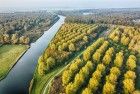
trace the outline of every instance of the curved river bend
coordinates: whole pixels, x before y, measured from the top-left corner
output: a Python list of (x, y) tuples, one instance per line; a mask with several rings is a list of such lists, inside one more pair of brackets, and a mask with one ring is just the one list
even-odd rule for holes
[(47, 31), (45, 31), (45, 32), (36, 42), (31, 44), (31, 46), (28, 50), (17, 63), (9, 73), (6, 78), (1, 81), (0, 82), (0, 94), (28, 94), (28, 90), (30, 82), (33, 76), (33, 74), (37, 64), (37, 61), (39, 57), (48, 45), (49, 43), (55, 35), (63, 23), (64, 23), (65, 17), (61, 16), (58, 16), (61, 18)]

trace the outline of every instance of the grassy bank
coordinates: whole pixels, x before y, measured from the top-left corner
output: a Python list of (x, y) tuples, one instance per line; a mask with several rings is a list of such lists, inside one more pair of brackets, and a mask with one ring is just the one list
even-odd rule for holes
[(29, 47), (30, 46), (24, 45), (2, 45), (0, 48), (0, 80), (2, 80), (5, 76), (6, 78), (6, 76), (11, 69), (16, 63), (20, 57), (24, 54)]

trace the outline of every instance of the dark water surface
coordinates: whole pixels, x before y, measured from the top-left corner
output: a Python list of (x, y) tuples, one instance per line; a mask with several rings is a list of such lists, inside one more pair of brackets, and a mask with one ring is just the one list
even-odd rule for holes
[(65, 17), (61, 16), (58, 16), (61, 18), (47, 31), (34, 43), (32, 43), (30, 48), (17, 63), (9, 73), (6, 78), (1, 81), (0, 82), (0, 94), (28, 94), (28, 90), (30, 82), (33, 76), (34, 71), (36, 67), (38, 58), (42, 53), (48, 45), (52, 38), (54, 37), (58, 30), (64, 22)]

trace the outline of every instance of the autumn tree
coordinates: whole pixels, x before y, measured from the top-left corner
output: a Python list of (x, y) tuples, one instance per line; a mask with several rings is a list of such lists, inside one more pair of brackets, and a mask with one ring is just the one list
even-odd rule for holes
[(69, 83), (66, 87), (65, 92), (66, 90), (66, 94), (76, 94), (75, 87), (73, 83)]
[(83, 54), (83, 59), (86, 61), (90, 59), (91, 57), (91, 51), (89, 50), (85, 50)]
[(92, 92), (90, 88), (85, 88), (82, 92), (82, 94), (92, 94)]
[(39, 63), (38, 68), (38, 72), (40, 75), (44, 75), (45, 74), (46, 66), (46, 65), (43, 61), (43, 59), (41, 55), (38, 60), (38, 65)]
[(117, 36), (115, 36), (113, 40), (113, 41), (118, 42), (119, 41), (119, 37)]
[(71, 75), (68, 70), (65, 70), (62, 75), (62, 80), (63, 86), (67, 85), (71, 79)]
[(83, 39), (85, 42), (88, 42), (88, 37), (86, 36), (84, 36)]
[(17, 34), (12, 34), (11, 41), (13, 44), (19, 43), (18, 42), (19, 39)]
[(101, 71), (97, 70), (92, 74), (92, 78), (97, 79), (99, 82), (100, 80), (102, 76), (102, 75)]
[(53, 68), (56, 62), (54, 58), (53, 57), (49, 57), (46, 61), (46, 68), (47, 66), (46, 71), (48, 71), (52, 68)]
[(121, 43), (124, 45), (128, 45), (130, 40), (129, 37), (123, 36), (121, 39)]
[(105, 66), (102, 64), (98, 64), (97, 67), (96, 71), (97, 70), (98, 70), (102, 72), (105, 71)]
[(30, 40), (28, 37), (22, 36), (19, 38), (19, 43), (24, 44), (29, 44)]
[(131, 71), (127, 71), (124, 75), (125, 79), (130, 79), (135, 80), (136, 79), (136, 75), (135, 72)]
[(10, 36), (8, 34), (4, 34), (3, 37), (5, 43), (10, 43)]
[(111, 61), (114, 51), (114, 50), (113, 46), (112, 48), (109, 48), (106, 52), (104, 56), (102, 61), (105, 65), (109, 65)]
[(114, 73), (112, 74), (119, 76), (120, 75), (120, 71), (119, 68), (115, 67), (113, 67), (110, 69), (110, 73)]
[(112, 73), (107, 76), (106, 77), (106, 82), (108, 82), (114, 85), (116, 84), (117, 80), (117, 75), (116, 75)]
[(130, 55), (128, 58), (127, 63), (126, 61), (126, 66), (128, 70), (135, 70), (136, 66), (136, 57), (134, 55)]
[[(74, 60), (74, 61), (69, 67), (69, 68), (62, 73), (62, 81), (64, 86), (68, 84), (72, 78), (73, 77), (74, 77), (77, 72), (78, 72), (83, 65), (83, 64), (81, 60), (82, 59), (78, 59)], [(90, 63), (88, 66), (90, 67)]]
[(98, 52), (97, 52), (93, 54), (93, 60), (97, 62), (101, 61), (100, 60), (101, 54)]
[(114, 65), (119, 68), (122, 66), (124, 57), (122, 52), (118, 52), (120, 53), (117, 53), (114, 61)]
[(135, 89), (135, 85), (133, 80), (131, 79), (124, 79), (123, 84), (124, 93), (127, 94), (132, 94), (133, 93)]
[(4, 38), (3, 34), (0, 34), (0, 43), (4, 43)]
[(81, 88), (81, 86), (84, 82), (84, 77), (85, 79), (84, 75), (81, 74), (83, 73), (80, 73), (76, 74), (76, 75), (74, 79), (75, 90), (77, 91), (79, 88), (80, 86)]
[(115, 92), (115, 85), (112, 84), (108, 82), (107, 81), (103, 87), (103, 94), (114, 94)]
[(76, 49), (74, 44), (72, 42), (69, 46), (69, 51), (75, 51)]
[(89, 81), (89, 85), (88, 83), (90, 89), (91, 89), (92, 92), (94, 92), (98, 89), (99, 83), (99, 81), (97, 79), (93, 78), (92, 77)]

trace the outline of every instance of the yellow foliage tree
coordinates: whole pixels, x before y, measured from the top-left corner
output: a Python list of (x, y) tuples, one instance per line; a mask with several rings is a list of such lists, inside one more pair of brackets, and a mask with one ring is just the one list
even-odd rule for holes
[(107, 76), (106, 77), (106, 81), (110, 83), (115, 85), (117, 81), (117, 76), (112, 73)]
[(134, 92), (135, 88), (134, 85), (135, 87), (134, 81), (131, 79), (126, 79), (123, 81), (123, 85), (124, 93), (127, 94), (132, 94)]
[(74, 83), (69, 83), (66, 87), (65, 91), (66, 93), (67, 94), (76, 94), (75, 88), (73, 84)]
[(89, 88), (90, 88), (92, 92), (94, 92), (98, 89), (99, 81), (97, 79), (93, 78), (91, 78), (89, 82)]
[(102, 64), (98, 64), (97, 67), (96, 71), (97, 70), (98, 70), (102, 72), (105, 70), (105, 66)]
[(119, 68), (115, 67), (113, 67), (110, 69), (110, 73), (114, 73), (112, 74), (119, 76), (120, 75), (120, 71)]
[(85, 88), (82, 92), (82, 94), (92, 94), (92, 92), (90, 88)]
[(100, 60), (101, 54), (98, 52), (97, 52), (93, 54), (93, 60), (97, 62), (101, 61)]
[(114, 94), (115, 90), (115, 85), (112, 84), (108, 82), (106, 82), (106, 83), (103, 87), (103, 94)]
[(136, 79), (136, 75), (135, 72), (131, 71), (127, 71), (124, 75), (125, 79), (130, 79), (135, 80)]
[(136, 61), (134, 59), (130, 58), (129, 57), (126, 63), (126, 66), (128, 70), (135, 70), (136, 66)]
[(101, 71), (97, 70), (92, 74), (92, 78), (94, 78), (98, 80), (99, 82), (102, 76)]

